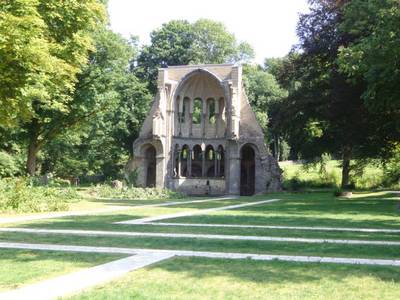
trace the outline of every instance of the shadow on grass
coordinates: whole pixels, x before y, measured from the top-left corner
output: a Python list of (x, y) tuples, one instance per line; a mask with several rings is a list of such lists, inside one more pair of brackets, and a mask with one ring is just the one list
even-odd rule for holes
[(383, 281), (400, 283), (400, 268), (396, 267), (389, 267), (371, 266), (318, 263), (308, 263), (292, 262), (270, 261), (236, 260), (199, 258), (179, 257), (151, 266), (150, 269), (160, 269), (175, 273), (185, 273), (184, 277), (191, 277), (200, 280), (209, 277), (231, 277), (243, 281), (262, 283), (275, 283), (286, 284), (316, 281), (323, 279), (341, 283), (347, 281), (347, 277), (354, 277), (359, 278), (364, 276), (373, 277)]

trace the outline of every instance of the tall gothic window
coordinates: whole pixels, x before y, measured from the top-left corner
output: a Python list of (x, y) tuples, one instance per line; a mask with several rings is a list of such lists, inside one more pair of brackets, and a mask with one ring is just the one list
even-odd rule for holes
[(202, 100), (199, 98), (195, 98), (193, 104), (193, 124), (199, 124), (201, 123), (202, 109)]
[(216, 120), (216, 112), (215, 114), (216, 108), (216, 104), (214, 99), (210, 98), (207, 102), (208, 102), (208, 119), (210, 124), (215, 124)]

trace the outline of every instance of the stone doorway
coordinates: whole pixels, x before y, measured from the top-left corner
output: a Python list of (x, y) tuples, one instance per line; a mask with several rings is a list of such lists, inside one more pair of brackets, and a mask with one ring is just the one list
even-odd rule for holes
[(255, 153), (253, 148), (249, 145), (244, 145), (241, 150), (241, 166), (240, 189), (240, 195), (247, 196), (255, 194)]
[(145, 154), (145, 158), (147, 167), (146, 174), (146, 187), (155, 187), (156, 185), (156, 150), (154, 146), (151, 145), (146, 149)]

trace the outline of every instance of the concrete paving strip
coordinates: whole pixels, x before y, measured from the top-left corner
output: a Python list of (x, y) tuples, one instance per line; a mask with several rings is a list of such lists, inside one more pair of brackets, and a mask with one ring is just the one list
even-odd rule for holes
[(225, 210), (233, 209), (252, 206), (264, 204), (273, 203), (282, 200), (280, 199), (273, 199), (269, 200), (266, 200), (254, 202), (249, 202), (240, 204), (225, 206), (206, 209), (203, 209), (172, 214), (161, 215), (157, 216), (131, 220), (112, 223), (115, 224), (140, 224), (162, 220), (175, 218), (182, 217), (197, 215), (206, 214), (210, 212)]
[(37, 220), (58, 218), (74, 216), (78, 216), (93, 215), (101, 213), (106, 213), (113, 212), (138, 208), (159, 207), (173, 206), (175, 205), (184, 204), (199, 203), (217, 201), (230, 200), (239, 199), (235, 196), (230, 196), (228, 197), (209, 198), (198, 200), (178, 201), (161, 203), (153, 204), (149, 204), (134, 206), (109, 206), (108, 208), (92, 210), (82, 211), (51, 212), (50, 213), (10, 217), (0, 217), (0, 224), (17, 223)]
[(52, 299), (74, 293), (93, 286), (112, 280), (129, 272), (149, 265), (175, 256), (169, 253), (153, 252), (144, 253), (132, 256), (72, 273), (43, 281), (35, 284), (29, 285), (10, 291), (0, 293), (0, 299), (8, 300), (37, 299), (45, 300)]
[(400, 241), (358, 240), (333, 239), (311, 238), (283, 237), (261, 236), (226, 235), (208, 234), (199, 234), (177, 233), (165, 233), (143, 232), (112, 231), (90, 230), (80, 230), (58, 229), (42, 229), (20, 228), (0, 228), (0, 232), (13, 232), (37, 234), (73, 235), (82, 236), (114, 236), (137, 237), (177, 238), (207, 239), (224, 240), (247, 241), (285, 242), (304, 243), (321, 244), (325, 243), (332, 244), (364, 245), (393, 246), (400, 246)]
[(206, 223), (208, 224), (192, 223), (176, 223), (154, 222), (147, 222), (143, 224), (137, 224), (140, 225), (169, 226), (182, 227), (196, 227), (229, 228), (241, 228), (270, 229), (274, 229), (297, 230), (322, 231), (331, 231), (354, 232), (377, 233), (400, 233), (400, 229), (392, 229), (370, 228), (352, 228), (330, 227), (318, 227), (296, 226), (286, 226), (264, 225), (247, 225), (225, 224), (214, 224)]
[(315, 263), (328, 263), (343, 264), (366, 265), (389, 266), (400, 266), (400, 260), (380, 259), (354, 258), (329, 257), (313, 256), (281, 255), (258, 254), (244, 253), (240, 253), (196, 251), (174, 250), (151, 249), (129, 248), (104, 247), (82, 246), (63, 245), (43, 244), (9, 243), (5, 242), (0, 242), (0, 248), (15, 249), (43, 250), (50, 251), (84, 252), (95, 253), (117, 253), (143, 255), (155, 254), (156, 253), (174, 256), (193, 257), (218, 258), (221, 259), (246, 259), (266, 261), (273, 261), (271, 260), (298, 262)]

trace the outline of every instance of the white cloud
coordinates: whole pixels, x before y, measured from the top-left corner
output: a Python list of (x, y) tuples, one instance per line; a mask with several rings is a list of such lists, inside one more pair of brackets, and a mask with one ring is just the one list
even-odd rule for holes
[(298, 14), (307, 11), (307, 0), (200, 0), (196, 1), (190, 0), (140, 0), (109, 0), (109, 11), (111, 22), (111, 28), (125, 36), (135, 35), (139, 36), (142, 43), (148, 43), (150, 31), (173, 19), (185, 19), (191, 21), (195, 21), (200, 18), (207, 18), (223, 22), (229, 31), (234, 33), (238, 40), (248, 41), (254, 48), (257, 54), (256, 61), (261, 63), (265, 57), (277, 57), (285, 55), (297, 41), (295, 30), (298, 19)]

